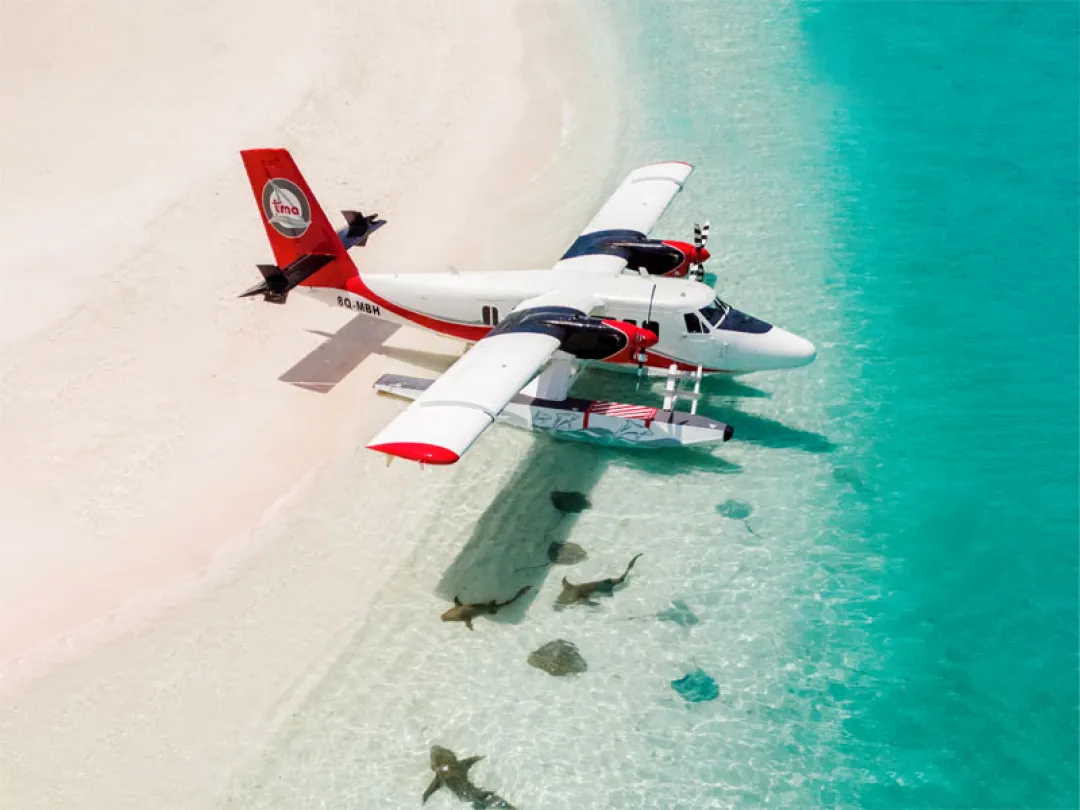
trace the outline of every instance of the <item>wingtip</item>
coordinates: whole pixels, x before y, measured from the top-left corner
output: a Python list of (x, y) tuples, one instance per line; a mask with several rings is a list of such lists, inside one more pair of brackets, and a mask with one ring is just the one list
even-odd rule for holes
[(417, 442), (390, 442), (376, 445), (368, 445), (368, 448), (388, 455), (426, 464), (444, 465), (455, 464), (461, 456), (451, 450), (437, 445)]
[(676, 165), (684, 166), (693, 169), (694, 165), (686, 161), (668, 160), (661, 160), (649, 164), (645, 164), (637, 168), (642, 169), (652, 169), (658, 167)]

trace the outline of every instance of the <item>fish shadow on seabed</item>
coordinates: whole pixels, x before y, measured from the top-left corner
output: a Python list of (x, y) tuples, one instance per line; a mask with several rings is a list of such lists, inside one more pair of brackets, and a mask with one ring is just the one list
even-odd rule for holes
[[(456, 595), (462, 602), (505, 601), (526, 585), (533, 586), (528, 593), (486, 620), (519, 624), (548, 576), (554, 569), (561, 576), (567, 566), (551, 564), (549, 547), (566, 541), (581, 512), (560, 512), (553, 503), (552, 492), (575, 492), (588, 496), (608, 463), (608, 456), (592, 445), (541, 440), (523, 458), (510, 482), (499, 491), (478, 521), (469, 540), (444, 573), (436, 587), (436, 593), (450, 603)], [(608, 538), (598, 538), (598, 542), (609, 542)]]

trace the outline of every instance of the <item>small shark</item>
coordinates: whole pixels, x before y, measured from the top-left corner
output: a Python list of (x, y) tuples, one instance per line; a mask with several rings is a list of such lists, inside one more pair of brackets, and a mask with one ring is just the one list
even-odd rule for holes
[(598, 603), (590, 598), (593, 594), (612, 595), (615, 587), (623, 583), (637, 560), (643, 554), (639, 553), (632, 559), (623, 575), (617, 578), (607, 578), (575, 585), (569, 582), (565, 576), (562, 580), (563, 589), (556, 601), (556, 605), (584, 604), (597, 607)]
[(484, 756), (475, 756), (460, 760), (448, 749), (436, 745), (431, 748), (430, 764), (435, 776), (424, 792), (422, 799), (423, 804), (441, 787), (446, 787), (459, 798), (472, 803), (473, 808), (500, 808), (504, 810), (515, 810), (514, 806), (510, 804), (493, 792), (484, 790), (476, 786), (469, 780), (468, 770)]
[(454, 599), (454, 606), (443, 613), (440, 618), (445, 622), (458, 621), (464, 622), (469, 630), (473, 630), (472, 619), (480, 615), (495, 615), (500, 608), (510, 605), (530, 590), (532, 586), (526, 585), (521, 588), (514, 597), (504, 602), (497, 602), (493, 600), (487, 602), (467, 604), (462, 603), (456, 595)]

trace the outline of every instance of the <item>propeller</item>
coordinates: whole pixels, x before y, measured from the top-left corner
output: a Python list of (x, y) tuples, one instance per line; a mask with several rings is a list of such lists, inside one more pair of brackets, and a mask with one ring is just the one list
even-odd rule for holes
[(707, 219), (703, 226), (695, 223), (694, 230), (695, 261), (691, 266), (689, 275), (699, 282), (704, 280), (705, 274), (704, 262), (710, 257), (706, 247), (709, 238), (710, 228), (710, 223)]

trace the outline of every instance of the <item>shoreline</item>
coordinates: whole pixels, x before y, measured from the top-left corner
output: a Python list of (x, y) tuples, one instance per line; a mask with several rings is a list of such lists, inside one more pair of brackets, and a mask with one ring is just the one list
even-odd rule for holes
[[(156, 558), (144, 548), (132, 568), (105, 572), (105, 601), (79, 600), (69, 619), (96, 605), (97, 616), (35, 645), (24, 640), (50, 636), (42, 627), (21, 629), (19, 653), (0, 666), (0, 736), (23, 739), (20, 754), (3, 765), (18, 807), (87, 800), (147, 807), (156, 791), (187, 807), (206, 804), (230, 765), (257, 749), (257, 742), (338, 643), (364, 622), (367, 603), (403, 564), (426, 514), (423, 496), (453, 483), (407, 464), (387, 467), (362, 445), (402, 405), (374, 394), (369, 384), (384, 371), (415, 372), (417, 368), (382, 355), (368, 357), (329, 394), (317, 395), (278, 382), (276, 377), (322, 341), (303, 330), (336, 331), (348, 318), (311, 301), (276, 309), (234, 300), (247, 278), (242, 270), (269, 254), (238, 160), (147, 223), (144, 241), (119, 275), (137, 301), (189, 231), (205, 226), (206, 239), (183, 256), (187, 269), (208, 263), (209, 319), (224, 324), (229, 343), (210, 348), (217, 371), (202, 366), (188, 349), (175, 355), (190, 379), (238, 374), (226, 398), (210, 384), (201, 403), (217, 428), (199, 437), (196, 423), (180, 424), (181, 447), (171, 447), (171, 489), (159, 517), (140, 515), (142, 532), (158, 520)], [(342, 70), (318, 79), (287, 120), (243, 145), (268, 145), (270, 138), (291, 149), (328, 215), (345, 206), (376, 210), (390, 223), (368, 247), (354, 251), (361, 272), (446, 266), (544, 266), (577, 232), (603, 193), (619, 115), (598, 81), (580, 85), (580, 62), (593, 63), (579, 9), (491, 4), (474, 8), (499, 44), (498, 58), (516, 67), (490, 85), (492, 64), (463, 65), (449, 25), (471, 32), (468, 15), (396, 9), (397, 35), (415, 37), (422, 24), (443, 50), (439, 80), (417, 74), (410, 79), (449, 120), (431, 143), (390, 155), (371, 127), (375, 112), (393, 101), (388, 87), (341, 105)], [(209, 515), (221, 523), (170, 525), (167, 518), (208, 492), (236, 494), (235, 460), (256, 467), (258, 455), (274, 477), (244, 509)], [(290, 548), (288, 526), (305, 519), (313, 504), (351, 514), (354, 528), (316, 547)], [(383, 49), (367, 57), (410, 70), (382, 27), (395, 25), (368, 12), (353, 21)], [(189, 278), (159, 294), (181, 289), (160, 326), (179, 324), (206, 294)], [(461, 351), (457, 343), (404, 328), (387, 344), (449, 355)], [(75, 316), (98, 324), (115, 301), (107, 292), (82, 303)], [(259, 435), (275, 424), (297, 425), (294, 435), (250, 456)], [(133, 531), (105, 551), (120, 554), (139, 547)], [(354, 49), (356, 35), (340, 27), (335, 40)], [(25, 599), (7, 615), (31, 613), (35, 603)], [(239, 425), (247, 432), (230, 441), (223, 429)], [(221, 468), (207, 470), (199, 458), (221, 458)], [(73, 774), (62, 764), (74, 757), (84, 761)], [(437, 82), (460, 82), (456, 98)], [(63, 588), (62, 575), (51, 573), (51, 590)], [(268, 679), (257, 689), (245, 690), (258, 676)], [(69, 576), (93, 579), (76, 565)], [(350, 486), (339, 493), (334, 487), (347, 476)]]
[[(191, 387), (183, 391), (176, 385), (176, 396), (190, 398), (193, 389), (203, 388), (203, 398), (216, 400), (194, 417), (201, 421), (176, 424), (177, 433), (186, 433), (182, 447), (164, 437), (169, 427), (159, 425), (161, 409), (168, 409), (164, 395), (129, 412), (144, 425), (141, 444), (129, 441), (113, 427), (111, 465), (100, 462), (110, 451), (103, 440), (75, 459), (56, 441), (52, 450), (63, 466), (91, 466), (114, 479), (114, 489), (121, 489), (119, 502), (108, 503), (108, 493), (98, 492), (78, 506), (81, 514), (68, 516), (67, 527), (53, 525), (51, 541), (59, 549), (65, 535), (100, 537), (94, 557), (68, 567), (55, 558), (24, 555), (22, 576), (8, 588), (4, 615), (39, 616), (37, 625), (0, 623), (0, 674), (0, 684), (10, 680), (10, 670), (42, 656), (42, 649), (78, 636), (82, 629), (124, 612), (128, 604), (164, 588), (177, 579), (189, 579), (206, 570), (223, 547), (234, 544), (262, 521), (265, 513), (324, 460), (351, 412), (358, 389), (346, 380), (333, 395), (316, 398), (278, 383), (275, 377), (303, 353), (304, 344), (313, 349), (320, 343), (300, 331), (304, 328), (335, 329), (346, 321), (343, 316), (309, 301), (290, 301), (289, 312), (256, 311), (232, 300), (245, 281), (243, 273), (230, 266), (230, 272), (214, 280), (215, 316), (240, 322), (241, 328), (257, 328), (274, 347), (264, 353), (265, 346), (242, 340), (243, 354), (222, 363), (219, 357), (216, 372), (206, 364), (192, 369)], [(515, 202), (500, 207), (483, 200), (478, 191), (484, 184), (466, 184), (469, 162), (445, 158), (430, 185), (441, 186), (441, 193), (410, 195), (393, 188), (394, 178), (384, 176), (374, 191), (366, 192), (371, 173), (358, 182), (337, 182), (348, 187), (337, 194), (328, 179), (345, 173), (335, 149), (306, 148), (302, 137), (277, 138), (288, 142), (328, 213), (353, 201), (339, 198), (361, 194), (359, 205), (387, 209), (395, 198), (405, 204), (386, 230), (370, 246), (356, 251), (361, 268), (398, 269), (403, 246), (413, 266), (404, 269), (430, 269), (439, 250), (462, 255), (482, 255), (488, 242), (516, 244), (530, 239), (492, 240), (491, 235), (507, 229), (509, 220), (517, 219), (515, 230), (528, 232), (529, 226), (522, 215), (513, 213)], [(526, 111), (553, 99), (552, 76), (537, 76), (534, 68), (530, 77), (515, 76), (523, 91), (514, 101), (521, 107), (504, 116), (503, 148), (539, 142), (543, 148), (531, 149), (525, 161), (489, 161), (487, 185), (493, 199), (511, 195), (524, 174), (536, 172), (529, 184), (544, 185), (543, 174), (552, 172), (554, 157), (537, 171), (536, 162), (566, 145), (555, 138), (565, 135), (565, 121), (537, 127), (539, 117)], [(231, 237), (248, 245), (232, 252), (244, 256), (245, 267), (262, 259), (267, 250), (237, 163), (217, 178), (215, 194), (237, 199), (227, 218), (244, 231)], [(85, 339), (95, 323), (107, 320), (114, 305), (110, 292), (85, 302), (72, 319), (83, 323), (67, 331)], [(65, 491), (68, 501), (79, 490), (74, 482), (57, 482), (57, 467), (44, 464), (37, 479), (15, 481), (14, 471), (5, 475), (14, 491), (34, 497), (32, 484), (48, 482), (48, 489)], [(457, 232), (458, 221), (447, 220), (446, 189), (466, 186), (472, 191), (470, 203), (457, 205), (457, 219), (476, 221)], [(34, 528), (33, 523), (45, 510), (18, 517), (24, 509), (5, 503), (9, 537)], [(216, 487), (207, 486), (206, 460), (220, 460), (222, 443), (233, 445), (223, 455), (247, 460), (227, 471), (212, 471), (219, 476)], [(113, 412), (112, 392), (90, 389), (81, 400), (74, 396), (72, 410), (88, 407)], [(296, 424), (290, 435), (279, 436), (273, 453), (257, 449), (258, 434), (273, 424)], [(525, 245), (513, 255), (495, 260), (509, 266), (541, 260), (543, 245)], [(142, 469), (131, 470), (133, 460), (145, 462), (147, 477), (158, 476), (156, 492), (139, 492), (139, 482), (131, 483), (131, 476), (144, 474)], [(457, 130), (461, 142), (448, 147), (456, 157), (469, 152), (476, 125), (474, 121)], [(238, 374), (245, 377), (245, 391), (224, 392), (215, 377)], [(54, 380), (61, 379), (74, 359), (69, 352), (53, 352)], [(525, 10), (533, 25), (558, 25), (547, 10)], [(186, 514), (177, 524), (175, 503), (199, 502), (201, 515)], [(172, 208), (167, 218), (173, 223), (189, 218), (182, 202)], [(160, 462), (145, 451), (145, 441), (155, 442), (167, 457)], [(17, 459), (32, 452), (16, 438), (8, 456)], [(102, 509), (123, 513), (127, 501), (133, 501), (131, 519), (124, 521), (121, 515), (102, 515)], [(7, 426), (24, 421), (17, 409), (5, 408)], [(101, 362), (103, 352), (91, 349), (85, 353), (87, 367)], [(86, 425), (74, 425), (66, 438), (76, 441), (87, 433)], [(234, 427), (232, 435), (223, 435), (207, 422), (223, 422)], [(426, 233), (425, 247), (405, 238), (409, 231)], [(221, 414), (222, 393), (231, 397), (232, 414)], [(17, 358), (7, 368), (18, 384), (21, 360)], [(100, 369), (104, 374), (123, 375), (112, 362)], [(61, 404), (72, 383), (65, 381), (58, 393)], [(197, 446), (191, 447), (208, 428), (214, 435)], [(101, 561), (116, 554), (126, 557), (124, 564)], [(58, 608), (57, 593), (67, 594), (67, 608)], [(141, 538), (149, 533), (156, 539), (151, 550)], [(509, 100), (517, 89), (508, 84), (503, 92)], [(296, 115), (302, 119), (313, 105), (310, 101)], [(65, 333), (49, 335), (53, 342), (63, 342)], [(529, 58), (520, 45), (516, 60)], [(582, 152), (595, 154), (596, 147), (586, 144)], [(32, 428), (35, 417), (29, 413), (24, 418)], [(127, 423), (123, 432), (139, 433)], [(373, 415), (368, 421), (372, 428), (379, 423)], [(206, 261), (211, 261), (212, 246), (206, 250)], [(252, 451), (264, 458), (255, 464)], [(28, 391), (37, 380), (26, 379)], [(260, 402), (259, 410), (250, 406), (252, 400)], [(382, 417), (394, 411), (383, 406)], [(90, 586), (88, 572), (97, 576)], [(565, 241), (559, 233), (552, 243)], [(118, 533), (126, 534), (129, 539), (118, 539)], [(313, 434), (312, 423), (321, 425)], [(238, 440), (236, 428), (245, 434)], [(380, 362), (372, 357), (366, 363)]]

